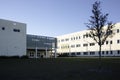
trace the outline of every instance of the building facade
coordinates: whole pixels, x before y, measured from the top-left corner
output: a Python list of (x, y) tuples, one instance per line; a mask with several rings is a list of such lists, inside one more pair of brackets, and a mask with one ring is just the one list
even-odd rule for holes
[(0, 56), (21, 56), (26, 55), (26, 25), (27, 24), (23, 23), (12, 21), (0, 19)]
[[(89, 35), (85, 35), (89, 33), (89, 30), (85, 30), (83, 31), (73, 33), (60, 36), (57, 36), (57, 49), (58, 47), (57, 52), (59, 54), (68, 54), (70, 56), (99, 56), (98, 51), (99, 51), (99, 47), (98, 44), (91, 38), (87, 36)], [(114, 35), (109, 37), (108, 37), (106, 41), (102, 47), (102, 51), (101, 55), (104, 56), (120, 56), (120, 23), (117, 23), (113, 29)]]
[(29, 57), (30, 58), (43, 58), (56, 57), (57, 56), (56, 53), (56, 44), (57, 46), (56, 42), (56, 38), (44, 36), (32, 35), (27, 35), (27, 54)]

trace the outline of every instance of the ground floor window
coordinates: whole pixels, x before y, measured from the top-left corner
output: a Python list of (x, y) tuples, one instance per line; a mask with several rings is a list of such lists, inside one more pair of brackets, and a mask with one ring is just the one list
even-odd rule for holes
[(95, 52), (90, 52), (90, 55), (95, 55)]
[(30, 56), (33, 57), (34, 57), (34, 52), (30, 52)]
[(119, 51), (118, 49), (117, 54), (120, 54), (120, 50)]
[(83, 52), (84, 55), (88, 55), (88, 52)]
[(82, 53), (78, 52), (77, 51), (77, 55), (80, 55)]

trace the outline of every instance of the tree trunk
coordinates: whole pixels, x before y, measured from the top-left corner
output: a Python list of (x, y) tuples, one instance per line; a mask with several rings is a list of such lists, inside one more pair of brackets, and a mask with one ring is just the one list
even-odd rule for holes
[(101, 65), (102, 67), (101, 62), (101, 43), (99, 46), (99, 71), (101, 71)]

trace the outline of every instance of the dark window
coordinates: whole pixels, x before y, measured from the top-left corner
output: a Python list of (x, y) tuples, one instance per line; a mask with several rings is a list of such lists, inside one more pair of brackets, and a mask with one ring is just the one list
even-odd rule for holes
[(117, 43), (120, 43), (120, 40), (117, 40)]
[(83, 44), (83, 46), (88, 46), (88, 44)]
[(108, 41), (106, 41), (106, 44), (108, 44)]
[(110, 41), (110, 44), (112, 44), (112, 41)]
[(77, 55), (80, 55), (82, 53), (78, 52), (77, 51)]
[(106, 51), (106, 54), (108, 54), (108, 51)]
[(79, 37), (76, 37), (76, 41), (78, 38)]
[(74, 48), (75, 46), (76, 45), (71, 45), (71, 48)]
[(110, 50), (110, 54), (113, 54), (112, 50), (111, 52)]
[(117, 33), (119, 33), (119, 29), (117, 29)]
[(90, 43), (90, 46), (94, 46), (96, 44), (94, 43)]
[(117, 53), (120, 54), (120, 50), (118, 50)]
[(5, 27), (2, 27), (2, 30), (5, 30)]
[(80, 40), (80, 35), (79, 38)]
[(104, 55), (104, 51), (102, 51), (103, 56)]
[(80, 47), (80, 44), (77, 44), (76, 47)]
[(95, 55), (95, 52), (90, 52), (90, 55)]
[(20, 29), (13, 29), (14, 32), (20, 32)]
[(84, 55), (88, 55), (88, 52), (83, 52)]
[(76, 53), (71, 53), (72, 56), (76, 55), (74, 54)]

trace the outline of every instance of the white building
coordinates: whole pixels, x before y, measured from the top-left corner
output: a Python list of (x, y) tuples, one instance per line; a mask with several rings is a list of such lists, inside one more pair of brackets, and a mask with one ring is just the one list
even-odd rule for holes
[[(57, 49), (58, 47), (57, 52), (59, 54), (68, 54), (70, 56), (98, 56), (99, 47), (97, 43), (91, 38), (87, 36), (86, 37), (86, 33), (90, 33), (89, 32), (88, 30), (86, 30), (82, 31), (73, 33), (60, 36), (57, 36)], [(106, 41), (102, 47), (102, 56), (120, 56), (120, 23), (117, 23), (114, 28), (113, 32), (115, 33), (114, 36), (109, 37)]]
[(12, 21), (0, 19), (0, 56), (21, 56), (26, 55), (26, 24)]

